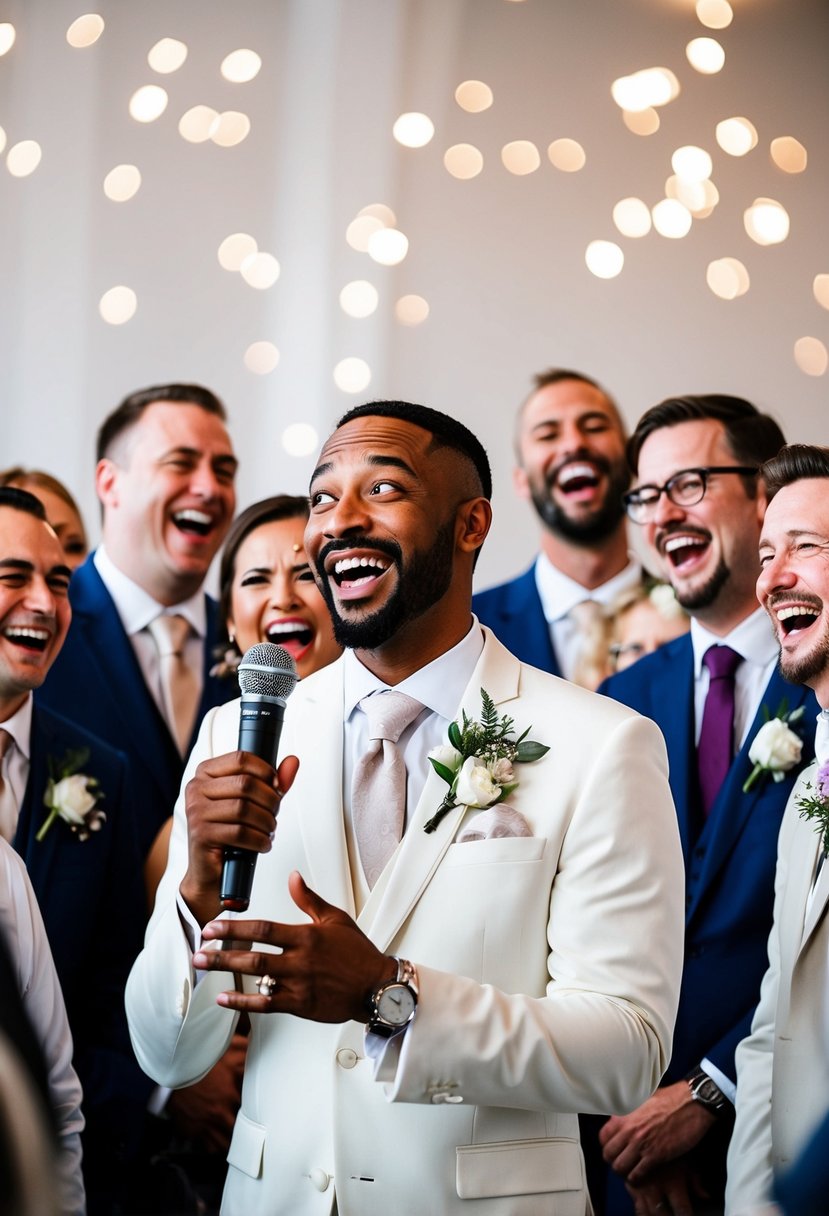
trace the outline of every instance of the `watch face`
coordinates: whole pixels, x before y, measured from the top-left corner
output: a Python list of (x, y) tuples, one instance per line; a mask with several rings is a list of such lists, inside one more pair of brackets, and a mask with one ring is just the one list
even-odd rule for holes
[(388, 1023), (395, 1026), (405, 1026), (412, 1016), (415, 1008), (415, 998), (410, 988), (405, 984), (393, 983), (384, 989), (377, 998), (376, 1003), (379, 1016)]
[(716, 1102), (720, 1097), (720, 1093), (716, 1085), (711, 1078), (706, 1078), (697, 1083), (696, 1092), (701, 1099), (705, 1102)]

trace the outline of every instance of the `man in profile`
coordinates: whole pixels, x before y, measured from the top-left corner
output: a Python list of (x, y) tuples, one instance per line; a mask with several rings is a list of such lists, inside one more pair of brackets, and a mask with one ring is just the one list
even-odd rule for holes
[(532, 567), (518, 578), (475, 595), (472, 610), (518, 658), (537, 667), (594, 688), (605, 673), (601, 662), (596, 663), (594, 635), (603, 636), (602, 622), (605, 611), (619, 595), (641, 582), (641, 567), (629, 555), (622, 495), (629, 483), (624, 428), (616, 403), (596, 381), (574, 370), (551, 369), (534, 377), (534, 390), (520, 407), (516, 422), (514, 483), (518, 495), (531, 501), (542, 525), (541, 550)]
[[(237, 751), (239, 703), (212, 712), (205, 721), (177, 807), (170, 856), (145, 945), (127, 986), (132, 1037), (143, 1066), (162, 1084), (185, 1085), (221, 1056), (241, 1011), (254, 1022), (224, 1201), (227, 1211), (286, 1216), (451, 1213), (584, 1211), (587, 1203), (576, 1110), (622, 1110), (645, 1099), (667, 1063), (681, 957), (681, 862), (660, 737), (654, 725), (613, 703), (519, 663), (471, 614), (472, 570), (490, 525), (491, 480), (486, 453), (465, 426), (437, 411), (403, 402), (375, 402), (350, 411), (327, 440), (311, 481), (306, 550), (346, 653), (302, 683), (288, 702), (279, 774), (260, 758)], [(222, 919), (220, 896), (223, 851), (229, 845), (259, 854), (249, 912), (241, 919)], [(468, 756), (448, 744), (447, 730), (464, 715), (479, 727), (453, 736)], [(543, 745), (525, 764), (515, 750), (519, 734)]]

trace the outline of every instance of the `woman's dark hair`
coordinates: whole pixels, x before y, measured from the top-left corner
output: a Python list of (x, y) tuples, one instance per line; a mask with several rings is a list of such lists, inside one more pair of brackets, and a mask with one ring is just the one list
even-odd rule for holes
[(229, 644), (227, 621), (230, 614), (233, 581), (238, 550), (247, 536), (260, 526), (278, 520), (300, 518), (307, 519), (309, 515), (308, 497), (282, 494), (264, 499), (249, 506), (236, 517), (232, 524), (223, 548), (220, 564), (220, 615), (219, 630), (220, 650), (223, 655)]

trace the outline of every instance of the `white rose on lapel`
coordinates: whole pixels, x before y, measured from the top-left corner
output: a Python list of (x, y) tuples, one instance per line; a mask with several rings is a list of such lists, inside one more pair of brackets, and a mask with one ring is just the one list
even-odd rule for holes
[(84, 774), (76, 774), (65, 777), (54, 785), (51, 791), (50, 803), (66, 821), (79, 827), (84, 824), (86, 815), (94, 808), (97, 798), (88, 788), (89, 779)]
[(464, 757), (458, 750), (449, 744), (435, 746), (429, 752), (427, 757), (431, 760), (435, 760), (440, 764), (444, 766), (453, 774), (458, 772), (463, 763)]
[(458, 776), (455, 792), (457, 802), (473, 808), (487, 808), (501, 796), (501, 786), (493, 782), (493, 777), (487, 767), (477, 762), (475, 757), (470, 757), (465, 760)]
[(800, 762), (804, 742), (789, 724), (797, 722), (803, 715), (803, 706), (787, 715), (784, 703), (776, 716), (766, 721), (758, 731), (749, 749), (748, 756), (754, 767), (743, 786), (743, 792), (748, 792), (761, 773), (770, 773), (775, 782), (781, 782), (789, 771)]

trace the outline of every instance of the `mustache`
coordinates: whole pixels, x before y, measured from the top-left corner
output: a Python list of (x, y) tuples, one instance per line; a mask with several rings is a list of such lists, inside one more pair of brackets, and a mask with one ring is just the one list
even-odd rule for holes
[(315, 562), (315, 566), (321, 577), (325, 577), (325, 564), (329, 556), (335, 553), (356, 549), (369, 549), (386, 555), (399, 566), (402, 559), (402, 549), (398, 543), (390, 540), (372, 538), (364, 535), (358, 535), (329, 541), (321, 549)]
[(819, 614), (823, 609), (823, 601), (818, 597), (809, 593), (796, 593), (779, 592), (770, 594), (765, 602), (766, 612), (773, 612), (779, 605), (801, 605), (814, 608)]

